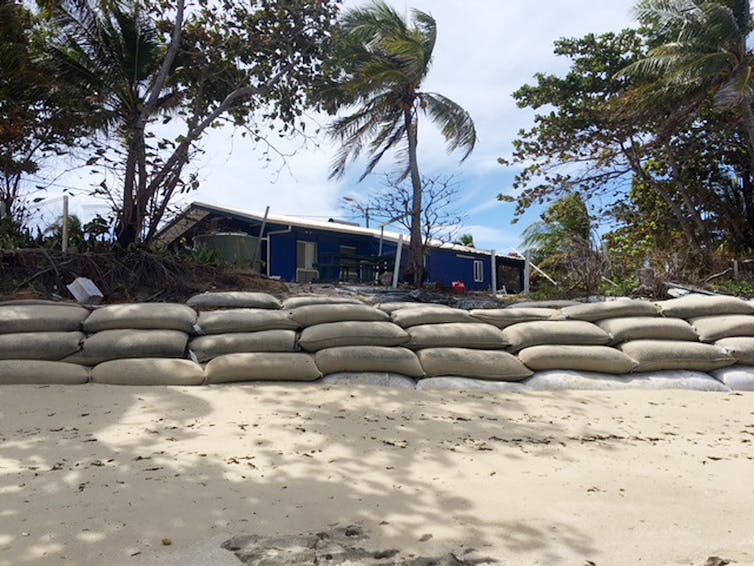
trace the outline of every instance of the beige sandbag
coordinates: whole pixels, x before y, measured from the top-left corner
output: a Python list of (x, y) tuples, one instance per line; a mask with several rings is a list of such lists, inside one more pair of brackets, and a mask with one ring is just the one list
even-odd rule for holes
[(510, 304), (505, 307), (509, 309), (528, 308), (544, 308), (559, 309), (570, 306), (583, 304), (578, 301), (570, 300), (543, 300), (541, 301), (523, 301)]
[(203, 311), (199, 313), (197, 325), (203, 334), (220, 334), (238, 332), (254, 332), (268, 330), (295, 330), (299, 328), (299, 324), (291, 319), (287, 311), (279, 310), (255, 309), (230, 309), (214, 311)]
[(735, 297), (723, 296), (709, 296), (693, 294), (656, 303), (660, 308), (663, 316), (687, 319), (706, 316), (716, 316), (728, 314), (754, 314), (754, 304)]
[(571, 320), (567, 321), (538, 321), (517, 323), (502, 330), (503, 338), (510, 346), (510, 351), (517, 351), (530, 346), (552, 344), (575, 345), (606, 345), (609, 341), (609, 336), (600, 328), (591, 322)]
[(210, 361), (205, 368), (208, 383), (219, 383), (245, 381), (313, 381), (318, 379), (322, 376), (314, 361), (313, 356), (301, 353), (240, 353), (221, 356)]
[(290, 297), (284, 300), (283, 299), (282, 308), (289, 310), (304, 306), (322, 304), (364, 304), (360, 299), (354, 297), (319, 295), (299, 295), (301, 296)]
[(76, 364), (53, 361), (29, 360), (0, 360), (0, 384), (81, 384), (89, 382), (89, 369)]
[(32, 332), (26, 333), (0, 334), (0, 359), (28, 359), (54, 361), (59, 361), (78, 351), (84, 338), (84, 334), (80, 332)]
[(292, 330), (268, 330), (268, 331), (221, 334), (202, 336), (192, 339), (188, 348), (194, 353), (200, 363), (219, 356), (232, 353), (265, 352), (294, 352), (296, 333)]
[(722, 348), (734, 357), (738, 364), (750, 365), (754, 365), (754, 337), (730, 337), (715, 341), (715, 345)]
[(414, 349), (452, 347), (495, 350), (493, 349), (504, 349), (508, 343), (503, 339), (502, 332), (494, 326), (482, 323), (449, 323), (447, 324), (431, 324), (415, 326), (407, 329), (410, 339), (408, 347)]
[(433, 303), (410, 302), (386, 302), (377, 304), (376, 307), (388, 313), (392, 313), (395, 311), (410, 308), (442, 308), (447, 309), (452, 308), (448, 305)]
[(693, 318), (690, 321), (697, 332), (701, 340), (705, 342), (713, 342), (720, 339), (730, 337), (754, 336), (754, 316), (750, 315), (725, 315), (723, 316), (709, 316)]
[(327, 348), (345, 346), (363, 345), (382, 346), (399, 346), (409, 341), (409, 335), (401, 328), (393, 323), (378, 321), (374, 322), (354, 321), (321, 324), (308, 327), (302, 331), (299, 343), (304, 350), (311, 351), (316, 351)]
[(558, 315), (559, 311), (555, 309), (543, 308), (506, 308), (502, 309), (475, 309), (470, 312), (473, 318), (485, 323), (491, 324), (502, 329), (517, 323), (544, 320), (548, 320)]
[(651, 317), (658, 316), (659, 310), (656, 305), (648, 301), (643, 301), (623, 298), (612, 301), (589, 303), (582, 304), (565, 307), (561, 310), (562, 315), (567, 319), (589, 321), (593, 322), (605, 319), (623, 317)]
[(81, 330), (82, 323), (89, 314), (88, 310), (80, 307), (64, 305), (40, 305), (36, 304), (24, 305), (17, 305), (0, 306), (0, 334), (9, 333), (40, 332), (65, 332)]
[(624, 343), (620, 346), (620, 350), (638, 362), (639, 366), (636, 370), (642, 372), (661, 370), (676, 370), (674, 369), (705, 371), (726, 367), (735, 363), (735, 359), (722, 349), (712, 345), (695, 342), (651, 340), (637, 340)]
[(281, 302), (273, 296), (262, 292), (230, 291), (224, 291), (222, 292), (206, 292), (189, 298), (186, 304), (198, 310), (225, 308), (247, 308), (270, 309), (281, 309)]
[(650, 317), (629, 317), (625, 318), (613, 318), (601, 320), (595, 323), (610, 336), (611, 344), (616, 344), (631, 340), (644, 339), (678, 340), (689, 341), (698, 341), (698, 335), (691, 325), (682, 319), (674, 318)]
[(204, 371), (200, 365), (190, 360), (159, 358), (136, 358), (130, 359), (113, 360), (101, 363), (92, 369), (92, 381), (96, 383), (120, 385), (201, 385), (204, 380)]
[(476, 323), (477, 321), (468, 311), (460, 309), (446, 308), (420, 307), (399, 309), (392, 312), (391, 317), (393, 322), (404, 328), (427, 324), (464, 323)]
[(543, 370), (570, 370), (616, 374), (624, 374), (632, 371), (637, 367), (637, 363), (623, 352), (607, 346), (555, 345), (541, 345), (524, 348), (518, 354), (519, 359), (529, 368), (536, 371)]
[(193, 327), (198, 315), (193, 309), (183, 304), (167, 303), (138, 303), (134, 304), (122, 304), (105, 306), (94, 310), (83, 323), (84, 330), (88, 333), (93, 333), (115, 329), (148, 329), (177, 330), (188, 333), (193, 332)]
[(531, 371), (526, 367), (514, 356), (505, 352), (451, 347), (447, 348), (432, 348), (421, 350), (417, 353), (420, 362), (428, 377), (445, 376), (460, 376), (464, 377), (504, 381), (519, 381), (531, 375)]
[(82, 351), (63, 360), (88, 366), (93, 366), (109, 360), (133, 358), (183, 358), (185, 353), (189, 335), (183, 332), (172, 330), (154, 330), (121, 329), (102, 331), (89, 336), (84, 340)]
[(347, 346), (320, 350), (315, 355), (315, 363), (324, 375), (348, 372), (382, 372), (398, 374), (413, 377), (424, 377), (424, 372), (416, 356), (412, 351), (402, 347), (360, 346)]
[(321, 324), (348, 321), (385, 321), (389, 320), (389, 315), (382, 311), (371, 306), (354, 304), (316, 304), (298, 307), (290, 311), (289, 315), (291, 319), (297, 322), (300, 326), (305, 327)]

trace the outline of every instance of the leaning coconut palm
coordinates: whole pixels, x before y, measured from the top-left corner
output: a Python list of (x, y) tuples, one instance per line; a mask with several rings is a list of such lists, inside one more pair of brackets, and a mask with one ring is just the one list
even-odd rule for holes
[(417, 158), (418, 120), (420, 114), (428, 116), (440, 129), (448, 145), (448, 151), (463, 150), (462, 161), (468, 157), (476, 144), (476, 133), (473, 121), (467, 111), (451, 100), (437, 93), (420, 91), (421, 86), (428, 73), (436, 38), (436, 22), (429, 14), (413, 9), (411, 22), (407, 23), (394, 9), (381, 0), (377, 0), (367, 7), (349, 10), (342, 18), (334, 62), (339, 78), (322, 91), (325, 108), (333, 114), (346, 106), (353, 112), (335, 120), (329, 127), (329, 134), (342, 144), (332, 167), (331, 178), (342, 177), (349, 162), (355, 160), (364, 151), (370, 158), (360, 180), (364, 179), (376, 166), (389, 150), (398, 150), (400, 172), (398, 182), (410, 176), (413, 192), (412, 197), (409, 264), (414, 284), (421, 285), (424, 274), (424, 248), (421, 234), (422, 188)]

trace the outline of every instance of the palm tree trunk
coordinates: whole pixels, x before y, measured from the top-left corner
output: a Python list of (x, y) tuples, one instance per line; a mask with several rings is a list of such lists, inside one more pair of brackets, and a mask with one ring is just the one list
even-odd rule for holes
[(424, 279), (424, 248), (421, 229), (422, 211), (422, 198), (423, 194), (417, 159), (417, 124), (413, 119), (411, 108), (405, 108), (404, 113), (404, 122), (408, 139), (408, 151), (410, 174), (413, 191), (412, 198), (409, 252), (409, 264), (413, 277), (413, 282), (416, 287), (421, 287)]
[[(754, 112), (752, 109), (750, 101), (745, 100), (742, 105), (744, 120), (744, 124), (749, 142), (749, 157), (750, 159), (749, 174), (744, 176), (742, 187), (743, 206), (746, 218), (747, 218), (749, 227), (754, 226), (754, 184), (751, 182), (754, 177)], [(749, 241), (748, 245), (754, 248), (754, 241)]]

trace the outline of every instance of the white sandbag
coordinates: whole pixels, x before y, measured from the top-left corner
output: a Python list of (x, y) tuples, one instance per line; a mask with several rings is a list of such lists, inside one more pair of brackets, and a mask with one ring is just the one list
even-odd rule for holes
[(381, 346), (401, 346), (410, 340), (409, 335), (401, 328), (393, 323), (378, 321), (374, 322), (354, 321), (329, 323), (311, 326), (302, 331), (299, 343), (303, 349), (312, 352), (327, 348), (346, 346), (364, 345)]
[(482, 323), (450, 323), (446, 324), (431, 324), (416, 326), (406, 329), (411, 338), (408, 347), (414, 349), (456, 347), (489, 350), (502, 349), (507, 346), (507, 342), (503, 339), (502, 332), (494, 326)]
[(560, 311), (555, 309), (541, 308), (505, 308), (503, 309), (475, 309), (470, 312), (471, 316), (481, 322), (491, 324), (502, 329), (517, 323), (552, 319), (558, 315)]
[(553, 345), (542, 345), (525, 348), (518, 353), (519, 360), (532, 370), (571, 370), (615, 374), (621, 374), (633, 371), (639, 364), (622, 352), (607, 346)]
[(0, 384), (81, 384), (89, 382), (89, 369), (79, 365), (54, 361), (26, 360), (0, 360)]
[(507, 327), (501, 331), (504, 339), (510, 346), (510, 350), (514, 352), (530, 346), (551, 344), (574, 345), (606, 345), (609, 341), (609, 335), (593, 323), (582, 321), (557, 321), (549, 320), (518, 323)]
[(754, 391), (754, 366), (737, 365), (731, 367), (712, 371), (711, 373), (716, 379), (729, 388), (734, 391)]
[(395, 310), (391, 314), (392, 321), (396, 324), (404, 328), (427, 324), (462, 323), (474, 323), (478, 321), (470, 315), (468, 311), (460, 309), (446, 308), (422, 307), (414, 307)]
[(429, 308), (450, 309), (451, 307), (447, 305), (434, 303), (412, 302), (384, 302), (376, 305), (376, 307), (388, 313), (392, 313), (399, 310), (410, 308)]
[(0, 334), (0, 359), (31, 359), (36, 360), (59, 361), (76, 352), (81, 348), (81, 343), (84, 339), (84, 334), (80, 332), (32, 332), (26, 333)]
[(736, 363), (744, 365), (750, 365), (754, 366), (754, 337), (731, 337), (716, 341), (715, 345), (722, 348), (730, 354), (736, 359)]
[(304, 306), (322, 304), (363, 304), (363, 301), (355, 297), (351, 297), (335, 295), (334, 296), (322, 295), (298, 295), (300, 296), (291, 297), (284, 299), (282, 303), (282, 308), (289, 310)]
[(613, 375), (590, 372), (549, 370), (535, 373), (532, 377), (523, 383), (533, 390), (555, 391), (564, 390), (617, 390), (640, 389), (681, 389), (701, 391), (730, 391), (727, 387), (705, 373), (690, 371), (665, 371), (642, 374), (635, 374)]
[(658, 316), (659, 310), (656, 305), (648, 301), (635, 300), (626, 298), (623, 298), (611, 301), (587, 303), (565, 307), (561, 310), (562, 315), (567, 319), (576, 320), (583, 320), (593, 322), (609, 318), (628, 317), (649, 317)]
[(204, 371), (200, 365), (189, 360), (161, 358), (137, 358), (107, 361), (97, 365), (91, 371), (92, 381), (96, 383), (119, 385), (201, 385), (204, 380)]
[(371, 306), (355, 304), (316, 304), (298, 307), (289, 311), (290, 318), (296, 322), (302, 327), (307, 327), (320, 324), (349, 321), (388, 321), (390, 317), (384, 312)]
[(198, 310), (208, 309), (231, 308), (281, 309), (281, 305), (280, 301), (270, 294), (259, 292), (233, 291), (226, 291), (222, 292), (207, 292), (193, 296), (187, 301), (188, 305)]
[(205, 362), (216, 357), (227, 354), (236, 353), (265, 352), (293, 352), (295, 348), (296, 333), (292, 330), (268, 330), (259, 332), (218, 334), (196, 337), (189, 344), (189, 348), (194, 354), (199, 362)]
[(44, 305), (61, 306), (66, 306), (76, 308), (82, 308), (79, 303), (68, 301), (60, 301), (40, 299), (12, 299), (14, 300), (0, 301), (0, 307), (5, 306)]
[(540, 301), (524, 301), (511, 304), (506, 307), (510, 309), (527, 308), (542, 308), (559, 309), (570, 306), (584, 304), (580, 302), (572, 300), (544, 300)]
[(323, 383), (327, 385), (345, 385), (349, 386), (354, 385), (365, 385), (397, 389), (407, 389), (414, 390), (417, 382), (413, 379), (404, 375), (389, 373), (363, 372), (358, 373), (338, 373), (327, 375), (323, 378)]
[(653, 340), (637, 340), (624, 343), (620, 346), (620, 350), (639, 363), (637, 371), (644, 372), (662, 370), (688, 370), (707, 371), (732, 365), (736, 360), (722, 349), (712, 345), (694, 342)]
[(736, 297), (724, 296), (710, 296), (695, 294), (685, 296), (655, 303), (660, 307), (663, 316), (687, 319), (706, 316), (716, 316), (728, 314), (754, 314), (754, 305)]
[(299, 328), (299, 324), (291, 319), (288, 312), (283, 310), (251, 309), (234, 309), (211, 311), (203, 311), (199, 313), (197, 324), (202, 334), (220, 334), (238, 332), (252, 332), (270, 330), (295, 330)]
[(514, 356), (502, 351), (479, 350), (462, 348), (430, 348), (421, 350), (417, 354), (424, 371), (428, 377), (445, 376), (460, 376), (472, 378), (505, 381), (519, 381), (531, 375), (531, 371)]
[(712, 342), (724, 338), (733, 337), (754, 336), (754, 315), (725, 315), (723, 316), (709, 316), (693, 318), (690, 321), (702, 341), (707, 342)]
[(110, 305), (96, 309), (89, 315), (83, 323), (84, 332), (93, 333), (115, 329), (133, 329), (176, 330), (188, 333), (193, 332), (197, 316), (196, 312), (191, 308), (183, 304), (167, 303), (138, 303), (134, 304), (126, 304)]
[(691, 325), (683, 319), (675, 318), (649, 317), (628, 317), (624, 318), (613, 318), (601, 320), (595, 323), (609, 335), (611, 344), (617, 344), (631, 340), (648, 339), (694, 341), (698, 341), (698, 335)]
[(329, 348), (317, 351), (315, 355), (315, 362), (323, 375), (347, 372), (379, 372), (394, 373), (412, 377), (424, 377), (424, 372), (414, 352), (402, 347), (358, 346), (347, 346), (343, 347)]
[(428, 391), (433, 390), (451, 390), (484, 391), (520, 392), (530, 390), (524, 383), (513, 382), (495, 381), (483, 379), (474, 379), (462, 377), (433, 377), (419, 380), (416, 385), (416, 389)]
[(205, 369), (207, 380), (209, 384), (245, 381), (313, 381), (323, 377), (314, 361), (313, 356), (301, 353), (239, 353), (226, 355), (215, 358), (208, 363)]
[(82, 351), (63, 360), (87, 366), (93, 366), (109, 360), (134, 358), (184, 358), (189, 335), (183, 332), (172, 330), (152, 330), (123, 329), (119, 330), (107, 330), (90, 335), (84, 340)]
[(15, 304), (0, 307), (0, 334), (9, 333), (40, 332), (65, 332), (81, 330), (82, 323), (89, 314), (88, 310), (80, 307), (64, 305)]

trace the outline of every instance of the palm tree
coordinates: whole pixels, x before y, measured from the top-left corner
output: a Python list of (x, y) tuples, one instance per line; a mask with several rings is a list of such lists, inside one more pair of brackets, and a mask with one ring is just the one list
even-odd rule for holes
[(342, 144), (331, 169), (331, 178), (343, 177), (348, 163), (365, 151), (370, 157), (360, 181), (370, 174), (389, 150), (398, 150), (400, 173), (398, 182), (410, 176), (412, 187), (409, 263), (415, 285), (421, 285), (424, 273), (424, 247), (421, 234), (422, 187), (417, 158), (418, 120), (420, 113), (429, 117), (440, 129), (448, 145), (448, 151), (463, 150), (462, 161), (468, 157), (476, 144), (476, 130), (468, 112), (451, 100), (437, 93), (420, 91), (421, 86), (429, 71), (436, 39), (436, 22), (429, 14), (413, 9), (410, 23), (405, 21), (395, 10), (382, 0), (377, 0), (366, 7), (353, 9), (345, 13), (340, 23), (340, 33), (337, 39), (335, 63), (338, 79), (322, 92), (326, 107), (333, 113), (343, 107), (350, 107), (353, 112), (336, 120), (329, 126), (329, 134)]

